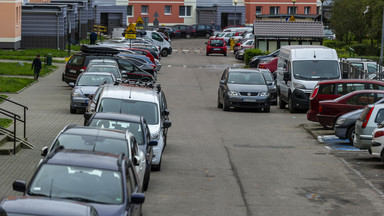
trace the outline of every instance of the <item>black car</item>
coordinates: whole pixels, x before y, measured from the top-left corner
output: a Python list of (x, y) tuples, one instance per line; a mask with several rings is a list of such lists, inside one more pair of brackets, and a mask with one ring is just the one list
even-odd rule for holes
[(269, 69), (257, 69), (261, 72), (262, 72), (267, 83), (269, 91), (270, 97), (270, 103), (274, 105), (278, 104), (277, 103), (277, 98), (276, 83), (275, 79), (273, 75), (270, 71)]
[(192, 37), (195, 37), (195, 32), (192, 26), (186, 25), (174, 25), (173, 27), (176, 31), (176, 38), (186, 38), (188, 39)]
[(145, 196), (138, 185), (138, 179), (134, 167), (128, 159), (122, 154), (118, 155), (101, 152), (97, 152), (81, 150), (69, 150), (58, 148), (52, 152), (42, 161), (32, 177), (28, 186), (25, 181), (17, 180), (13, 183), (13, 190), (24, 193), (27, 196), (43, 196), (52, 198), (73, 200), (90, 204), (98, 211), (99, 215), (111, 216), (124, 215), (132, 215), (136, 216), (141, 215), (141, 209), (145, 199)]
[(260, 60), (266, 58), (277, 57), (279, 54), (279, 49), (267, 55), (263, 55), (255, 56), (251, 58), (249, 64), (251, 68), (257, 68)]
[(134, 114), (112, 113), (105, 113), (97, 112), (92, 115), (88, 121), (86, 126), (93, 127), (100, 127), (112, 129), (125, 131), (127, 130), (134, 134), (135, 137), (140, 150), (146, 155), (147, 168), (146, 169), (143, 186), (143, 190), (146, 191), (148, 187), (150, 178), (150, 172), (152, 164), (153, 154), (153, 146), (157, 145), (157, 141), (151, 141), (150, 139), (151, 135), (146, 121), (143, 116), (133, 115)]
[(77, 201), (66, 200), (62, 199), (58, 199), (47, 197), (38, 197), (16, 196), (8, 196), (3, 199), (0, 203), (0, 215), (30, 216), (32, 215), (36, 216), (40, 215), (43, 216), (47, 215), (64, 216), (98, 216), (97, 210), (92, 206), (88, 204)]
[(212, 25), (196, 24), (198, 25), (192, 25), (193, 28), (195, 32), (195, 36), (198, 37), (203, 37), (207, 39), (213, 35), (214, 30)]
[(91, 59), (114, 59), (118, 63), (120, 71), (126, 71), (123, 74), (123, 78), (128, 79), (144, 79), (155, 80), (152, 74), (142, 69), (138, 66), (123, 57), (116, 56), (120, 52), (115, 49), (107, 47), (93, 46), (83, 46), (81, 47), (82, 53), (76, 54), (72, 56), (67, 63), (64, 71), (62, 75), (62, 80), (67, 83), (75, 82), (80, 73), (86, 70), (87, 65)]
[(176, 36), (176, 31), (173, 27), (161, 26), (160, 26), (157, 31), (159, 32), (163, 32), (164, 34), (166, 31), (171, 38), (172, 39), (174, 39)]
[(252, 108), (260, 110), (261, 108), (265, 112), (270, 112), (270, 102), (269, 91), (266, 80), (261, 72), (257, 70), (249, 69), (231, 68), (227, 68), (223, 73), (221, 78), (219, 87), (218, 92), (217, 107), (221, 108), (225, 111), (229, 111), (230, 107), (241, 108)]

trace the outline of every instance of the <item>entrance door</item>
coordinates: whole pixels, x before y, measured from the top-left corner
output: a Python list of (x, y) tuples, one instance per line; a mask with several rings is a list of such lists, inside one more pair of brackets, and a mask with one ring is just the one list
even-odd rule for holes
[(224, 27), (228, 26), (228, 13), (221, 13), (221, 28), (225, 28)]

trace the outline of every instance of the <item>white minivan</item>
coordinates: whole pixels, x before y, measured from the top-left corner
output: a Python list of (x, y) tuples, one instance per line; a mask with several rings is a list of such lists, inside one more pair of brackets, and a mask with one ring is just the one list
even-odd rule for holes
[(144, 31), (138, 31), (137, 33), (137, 37), (141, 37), (145, 39), (147, 39), (156, 46), (160, 47), (160, 52), (161, 56), (165, 57), (171, 54), (172, 53), (172, 49), (171, 44), (158, 33), (159, 32), (146, 30)]
[(279, 105), (280, 109), (284, 109), (287, 103), (288, 107), (290, 113), (296, 112), (298, 110), (307, 110), (309, 107), (309, 97), (317, 83), (322, 80), (335, 79), (341, 79), (341, 74), (336, 50), (326, 47), (318, 45), (290, 45), (286, 46), (282, 46), (279, 53), (276, 74), (277, 92)]

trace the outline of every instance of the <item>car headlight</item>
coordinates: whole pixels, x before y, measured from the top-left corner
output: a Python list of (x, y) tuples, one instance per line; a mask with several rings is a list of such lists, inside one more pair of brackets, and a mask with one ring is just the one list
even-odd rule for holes
[(235, 91), (229, 91), (227, 92), (228, 96), (239, 96), (239, 93)]
[(79, 92), (72, 92), (72, 97), (83, 97), (83, 95)]
[(339, 118), (336, 122), (336, 125), (341, 125), (347, 120), (343, 118)]
[(306, 88), (303, 84), (299, 83), (293, 82), (293, 87), (297, 89), (306, 89)]
[(160, 130), (159, 132), (151, 134), (151, 140), (158, 140), (160, 135)]
[(269, 96), (269, 92), (261, 92), (259, 95), (264, 97), (265, 96)]

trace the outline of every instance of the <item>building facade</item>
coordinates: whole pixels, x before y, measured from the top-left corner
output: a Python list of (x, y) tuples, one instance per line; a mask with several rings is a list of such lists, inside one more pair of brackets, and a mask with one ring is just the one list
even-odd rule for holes
[(0, 26), (2, 30), (0, 32), (0, 48), (16, 49), (20, 48), (21, 44), (21, 20), (22, 0), (0, 0)]

